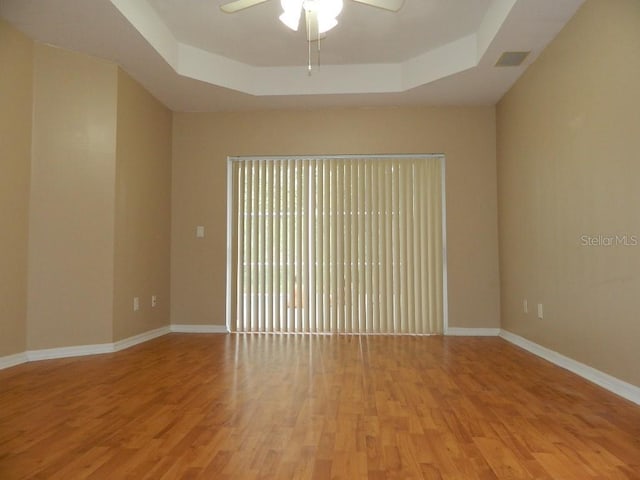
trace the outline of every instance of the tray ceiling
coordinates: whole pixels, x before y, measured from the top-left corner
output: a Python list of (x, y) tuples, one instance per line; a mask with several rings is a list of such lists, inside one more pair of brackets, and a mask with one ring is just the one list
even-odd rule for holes
[[(231, 15), (220, 12), (217, 0), (6, 0), (0, 0), (0, 15), (36, 40), (108, 59), (119, 64), (169, 107), (179, 111), (210, 111), (240, 109), (340, 106), (417, 105), (488, 105), (496, 103), (571, 17), (584, 0), (408, 0), (399, 12), (393, 13), (347, 0), (338, 24), (321, 43), (321, 65), (307, 75), (307, 46), (304, 32), (291, 32), (279, 22), (280, 1), (273, 0)], [(532, 51), (520, 67), (495, 67), (495, 62), (504, 51)]]

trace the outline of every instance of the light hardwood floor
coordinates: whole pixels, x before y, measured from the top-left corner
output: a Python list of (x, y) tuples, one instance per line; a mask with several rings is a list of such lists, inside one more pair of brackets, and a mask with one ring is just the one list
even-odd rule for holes
[(115, 354), (29, 363), (0, 371), (0, 479), (144, 479), (525, 479), (640, 479), (640, 408), (497, 338), (222, 335), (171, 334)]

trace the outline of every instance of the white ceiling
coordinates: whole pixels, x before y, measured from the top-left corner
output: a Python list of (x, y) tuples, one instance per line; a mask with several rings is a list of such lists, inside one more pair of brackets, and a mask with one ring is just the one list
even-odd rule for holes
[[(321, 67), (314, 66), (311, 76), (307, 75), (307, 46), (304, 32), (291, 32), (279, 22), (279, 0), (275, 0), (232, 14), (224, 14), (218, 8), (221, 0), (0, 0), (0, 15), (36, 40), (115, 61), (169, 107), (177, 111), (215, 111), (240, 109), (399, 105), (490, 105), (496, 103), (514, 82), (571, 17), (584, 0), (407, 0), (399, 12), (393, 13), (347, 0), (338, 24), (321, 43)], [(533, 51), (521, 67), (493, 67), (503, 51)]]

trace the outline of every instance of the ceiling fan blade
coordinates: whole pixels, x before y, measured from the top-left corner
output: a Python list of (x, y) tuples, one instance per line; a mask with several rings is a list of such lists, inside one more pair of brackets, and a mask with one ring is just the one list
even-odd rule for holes
[(390, 11), (396, 12), (400, 10), (404, 4), (404, 0), (353, 0), (356, 2), (379, 8)]
[(263, 3), (268, 0), (235, 0), (220, 6), (221, 10), (226, 13), (234, 13), (241, 10)]

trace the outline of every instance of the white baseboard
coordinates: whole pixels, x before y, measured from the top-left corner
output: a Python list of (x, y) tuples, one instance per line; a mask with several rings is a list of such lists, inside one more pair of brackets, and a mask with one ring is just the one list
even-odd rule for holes
[(6, 356), (0, 357), (0, 370), (21, 364), (29, 361), (27, 357), (26, 353), (22, 352), (23, 353), (14, 354)]
[(113, 343), (113, 351), (119, 351), (133, 346), (153, 339), (164, 335), (170, 333), (170, 326), (164, 326), (159, 328), (142, 333), (134, 336), (123, 339)]
[(228, 333), (226, 326), (216, 325), (172, 325), (162, 327), (139, 334), (111, 343), (84, 345), (55, 348), (34, 350), (30, 350), (21, 353), (0, 357), (0, 369), (8, 368), (25, 362), (52, 359), (101, 354), (117, 352), (172, 332), (187, 333)]
[(52, 359), (109, 353), (113, 352), (113, 343), (105, 343), (103, 344), (97, 344), (74, 346), (35, 350), (29, 350), (25, 352), (29, 361), (34, 361)]
[(450, 327), (446, 329), (445, 334), (447, 336), (497, 336), (501, 333), (499, 328), (468, 328)]
[(227, 327), (223, 325), (200, 325), (178, 324), (171, 324), (170, 327), (170, 332), (181, 333), (228, 333)]
[(640, 405), (640, 387), (628, 383), (556, 352), (510, 332), (501, 329), (500, 337), (511, 343), (520, 347), (556, 365), (566, 369), (603, 388), (628, 400)]
[(165, 326), (111, 343), (96, 344), (64, 347), (47, 349), (31, 350), (22, 353), (0, 358), (0, 369), (7, 368), (24, 362), (72, 357), (110, 353), (116, 352), (161, 336), (170, 332), (169, 326)]

